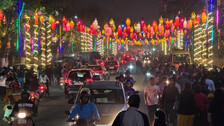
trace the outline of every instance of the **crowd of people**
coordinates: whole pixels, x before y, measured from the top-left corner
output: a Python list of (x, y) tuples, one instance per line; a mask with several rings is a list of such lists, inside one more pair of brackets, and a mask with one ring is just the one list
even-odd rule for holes
[(224, 69), (219, 69), (214, 67), (213, 71), (209, 71), (202, 66), (197, 67), (193, 65), (189, 65), (187, 64), (179, 66), (173, 66), (169, 65), (161, 64), (161, 62), (154, 62), (153, 67), (151, 71), (155, 76), (150, 78), (149, 84), (145, 87), (144, 94), (145, 103), (148, 108), (149, 121), (151, 125), (155, 119), (154, 113), (159, 109), (163, 111), (166, 116), (165, 120), (166, 124), (159, 126), (207, 126), (211, 125), (216, 126), (220, 126), (224, 125), (224, 121), (222, 118), (222, 113), (224, 113), (224, 84)]

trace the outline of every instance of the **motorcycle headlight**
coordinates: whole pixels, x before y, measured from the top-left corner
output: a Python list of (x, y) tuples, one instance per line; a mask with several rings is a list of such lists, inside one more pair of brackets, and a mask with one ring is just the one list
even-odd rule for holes
[(26, 117), (26, 113), (18, 113), (18, 118), (25, 118)]
[(132, 65), (130, 65), (129, 68), (132, 69), (135, 67)]
[(146, 75), (147, 77), (151, 76), (151, 73), (147, 72)]
[(147, 62), (150, 63), (150, 61)]
[(146, 63), (146, 61), (143, 62)]

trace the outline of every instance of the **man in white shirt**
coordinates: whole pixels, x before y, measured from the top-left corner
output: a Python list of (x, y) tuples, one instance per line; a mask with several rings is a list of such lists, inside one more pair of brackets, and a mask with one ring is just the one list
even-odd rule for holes
[(160, 89), (156, 84), (155, 86), (155, 81), (154, 77), (151, 77), (150, 80), (150, 85), (148, 85), (145, 87), (144, 94), (145, 103), (148, 107), (149, 119), (150, 124), (152, 124), (154, 119), (154, 115), (158, 107), (158, 105), (160, 97)]

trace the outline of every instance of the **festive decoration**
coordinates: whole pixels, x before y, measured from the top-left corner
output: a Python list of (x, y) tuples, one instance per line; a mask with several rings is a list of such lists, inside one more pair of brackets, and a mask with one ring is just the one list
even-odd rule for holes
[(51, 61), (52, 59), (51, 56), (52, 58), (51, 48), (51, 44), (52, 40), (51, 35), (51, 25), (50, 21), (52, 21), (49, 16), (49, 21), (47, 23), (47, 45), (46, 56), (47, 60), (46, 58), (47, 64), (47, 65), (51, 65)]
[(46, 65), (46, 40), (45, 36), (46, 38), (45, 33), (46, 32), (45, 25), (45, 21), (44, 20), (46, 19), (42, 18), (41, 21), (42, 19), (41, 24), (42, 22), (41, 29), (41, 34), (42, 32), (41, 37), (41, 66), (44, 68)]

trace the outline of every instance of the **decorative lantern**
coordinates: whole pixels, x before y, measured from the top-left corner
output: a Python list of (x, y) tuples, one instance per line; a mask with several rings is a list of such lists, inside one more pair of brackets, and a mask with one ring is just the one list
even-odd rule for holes
[(38, 25), (38, 14), (39, 13), (35, 12), (34, 21), (35, 19), (35, 25)]
[(185, 18), (183, 25), (184, 28), (187, 28), (187, 20)]
[(50, 15), (48, 19), (48, 20), (51, 24), (52, 20), (52, 16)]
[(114, 22), (112, 18), (109, 22), (109, 23), (111, 27), (114, 26)]
[(205, 9), (202, 14), (202, 23), (205, 23), (207, 19), (206, 20), (207, 17), (205, 11)]
[(151, 29), (151, 28), (150, 24), (148, 24), (147, 29), (149, 33)]
[(131, 34), (132, 33), (134, 32), (134, 28), (132, 26), (130, 29)]
[(166, 23), (165, 27), (166, 25), (166, 30), (168, 30), (170, 26), (170, 23), (168, 19), (167, 19)]
[(127, 18), (126, 23), (127, 26), (130, 26), (131, 22), (129, 18)]
[(145, 24), (145, 22), (143, 18), (141, 21), (141, 28), (143, 28)]
[(120, 24), (118, 27), (118, 34), (119, 36), (122, 35), (122, 29)]
[(95, 31), (96, 30), (98, 29), (98, 22), (96, 18), (95, 19), (93, 23), (93, 27)]
[(197, 14), (196, 21), (197, 24), (200, 24), (200, 16), (201, 15)]
[(141, 31), (141, 26), (139, 22), (137, 25), (136, 32), (140, 33)]
[(179, 19), (178, 14), (175, 18), (175, 23), (176, 25), (175, 26), (176, 28), (179, 27)]
[(40, 20), (41, 24), (42, 24), (44, 20), (45, 20), (43, 14), (41, 17), (40, 15)]
[(72, 19), (70, 22), (71, 31), (72, 29), (73, 31), (74, 25), (74, 23)]
[(162, 15), (159, 20), (159, 24), (161, 24), (162, 26), (164, 19), (163, 21)]
[(192, 12), (191, 17), (192, 21), (193, 20), (197, 17), (196, 16), (195, 12)]
[(70, 31), (71, 27), (70, 26), (70, 22), (68, 20), (66, 27), (67, 28), (66, 31)]
[(4, 19), (3, 18), (3, 12), (0, 8), (0, 20)]

